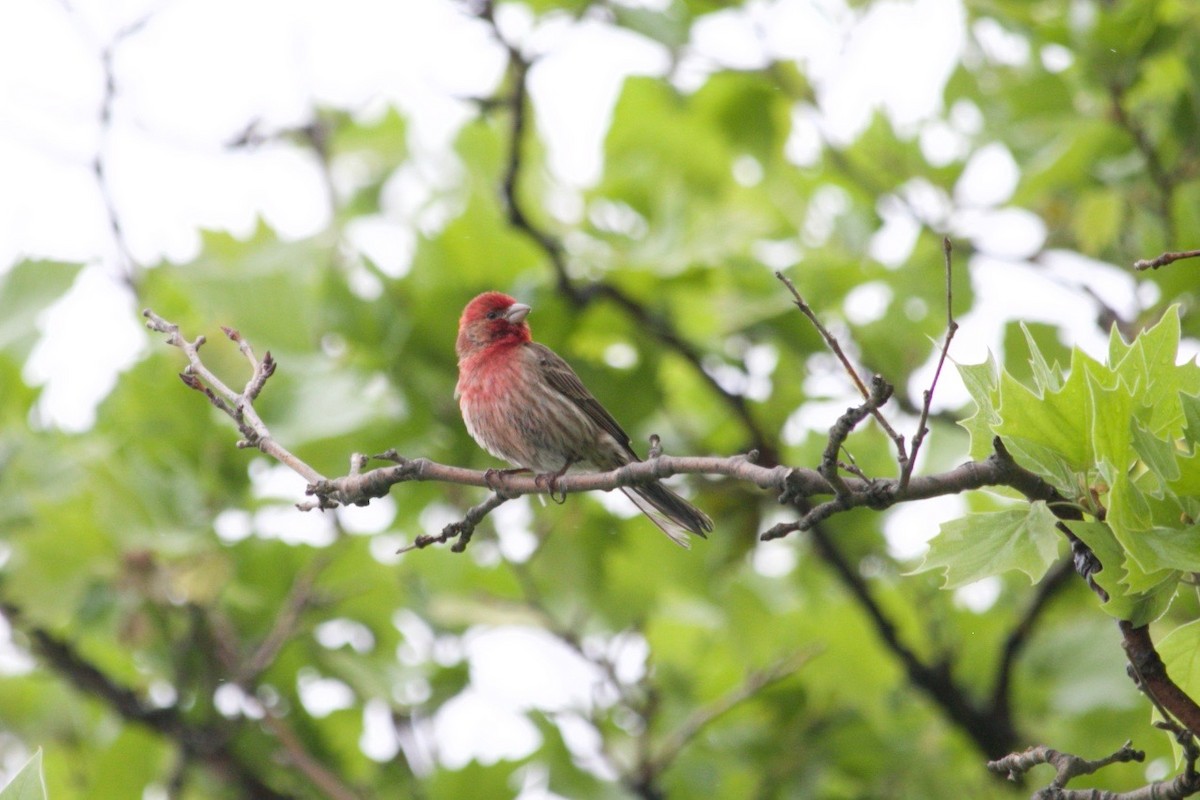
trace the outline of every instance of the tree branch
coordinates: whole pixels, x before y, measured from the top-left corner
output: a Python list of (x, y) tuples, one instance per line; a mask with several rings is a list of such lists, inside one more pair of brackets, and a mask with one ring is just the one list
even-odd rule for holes
[[(901, 490), (899, 479), (840, 478), (841, 494), (817, 469), (760, 466), (749, 456), (714, 457), (668, 456), (632, 463), (606, 472), (570, 473), (558, 479), (555, 488), (557, 494), (604, 491), (653, 482), (676, 475), (697, 474), (721, 476), (746, 482), (777, 495), (781, 503), (793, 505), (814, 496), (835, 495), (834, 499), (807, 512), (799, 522), (777, 525), (760, 535), (763, 540), (780, 538), (796, 530), (807, 530), (834, 513), (865, 506), (880, 510), (899, 503), (964, 492), (990, 486), (1006, 486), (1022, 491), (1032, 488), (1031, 499), (1048, 499), (1041, 490), (1053, 488), (1011, 460), (1006, 454), (996, 453), (984, 460), (964, 463), (943, 473), (915, 477)], [(534, 476), (521, 474), (500, 474), (437, 463), (425, 458), (408, 459), (394, 455), (397, 464), (310, 484), (306, 492), (319, 498), (310, 508), (348, 504), (365, 505), (372, 499), (386, 495), (394, 484), (412, 481), (433, 481), (495, 489), (504, 499), (531, 494), (547, 494), (550, 490)], [(484, 515), (502, 501), (490, 501)]]
[(765, 689), (795, 674), (812, 659), (815, 651), (805, 650), (786, 657), (766, 667), (749, 673), (741, 685), (706, 705), (698, 707), (669, 734), (660, 746), (656, 754), (647, 758), (639, 767), (638, 784), (653, 785), (659, 775), (676, 760), (685, 747), (705, 729), (719, 718), (743, 703), (755, 697)]
[(102, 702), (127, 721), (147, 727), (161, 735), (178, 742), (185, 756), (196, 756), (227, 781), (238, 785), (245, 796), (270, 800), (289, 800), (291, 795), (278, 792), (260, 779), (253, 766), (242, 761), (236, 748), (229, 745), (234, 731), (219, 727), (190, 721), (177, 705), (158, 707), (146, 704), (133, 690), (118, 683), (78, 653), (72, 645), (38, 626), (26, 623), (20, 609), (9, 603), (0, 603), (0, 612), (29, 638), (34, 653), (48, 666), (81, 692)]
[(1173, 780), (1155, 782), (1128, 792), (1111, 792), (1094, 789), (1069, 790), (1065, 788), (1067, 783), (1075, 777), (1093, 774), (1112, 763), (1143, 762), (1146, 753), (1134, 749), (1128, 741), (1116, 752), (1102, 759), (1090, 760), (1043, 746), (1032, 747), (1020, 753), (1014, 753), (988, 763), (988, 769), (1013, 781), (1020, 780), (1026, 772), (1039, 765), (1048, 764), (1055, 768), (1056, 776), (1049, 786), (1032, 795), (1034, 800), (1181, 800), (1200, 792), (1200, 779), (1195, 768), (1198, 752), (1193, 741), (1183, 742), (1187, 762), (1184, 771)]
[(1073, 560), (1066, 557), (1049, 570), (1038, 585), (1033, 598), (1005, 640), (997, 666), (990, 702), (992, 713), (1004, 719), (1011, 720), (1011, 678), (1018, 657), (1028, 642), (1035, 623), (1050, 602), (1076, 573)]
[(1149, 627), (1145, 625), (1136, 627), (1122, 619), (1118, 624), (1123, 638), (1123, 645), (1129, 661), (1131, 675), (1139, 687), (1159, 709), (1165, 719), (1175, 718), (1194, 735), (1200, 736), (1200, 706), (1170, 678), (1150, 636)]
[(138, 281), (137, 266), (130, 249), (127, 237), (118, 212), (111, 179), (108, 153), (113, 124), (113, 112), (119, 90), (114, 60), (117, 48), (130, 38), (143, 30), (155, 12), (151, 11), (116, 31), (110, 40), (100, 49), (100, 62), (104, 88), (99, 110), (99, 138), (90, 164), (103, 205), (105, 215), (115, 252), (116, 267), (123, 281), (127, 287), (136, 291)]
[(819, 524), (809, 532), (812, 543), (819, 555), (831, 566), (867, 616), (884, 645), (898, 660), (911, 684), (920, 689), (962, 730), (987, 757), (994, 758), (1010, 751), (1019, 738), (1009, 717), (995, 713), (994, 709), (976, 704), (954, 678), (947, 662), (927, 664), (902, 641), (895, 625), (871, 595), (866, 582), (838, 550), (831, 535)]
[[(883, 509), (899, 503), (994, 486), (1011, 486), (1032, 499), (1063, 501), (1053, 487), (1033, 473), (1018, 466), (997, 439), (995, 453), (982, 461), (968, 462), (943, 473), (902, 479), (867, 479), (857, 476), (839, 477), (827, 462), (817, 469), (757, 465), (758, 453), (725, 457), (673, 457), (659, 454), (655, 444), (655, 457), (606, 472), (566, 474), (555, 483), (556, 492), (566, 494), (599, 490), (606, 491), (653, 482), (679, 474), (718, 475), (747, 482), (777, 495), (779, 502), (795, 506), (813, 496), (834, 495), (834, 499), (810, 509), (805, 503), (801, 520), (776, 526), (762, 534), (764, 541), (807, 529), (835, 513), (863, 506)], [(241, 394), (229, 388), (204, 365), (199, 353), (204, 337), (189, 342), (174, 325), (148, 309), (143, 312), (151, 329), (167, 334), (167, 343), (183, 349), (190, 363), (182, 375), (185, 384), (198, 391), (235, 422), (245, 438), (239, 445), (256, 447), (310, 481), (306, 493), (316, 499), (298, 506), (303, 510), (365, 504), (387, 494), (394, 484), (412, 481), (435, 481), (485, 487), (496, 491), (496, 496), (472, 509), (467, 518), (435, 537), (418, 540), (416, 548), (458, 537), (456, 549), (461, 550), (477, 524), (504, 501), (520, 495), (549, 493), (546, 485), (530, 475), (496, 473), (440, 464), (424, 458), (409, 459), (391, 451), (378, 456), (395, 464), (362, 472), (368, 458), (354, 453), (348, 475), (329, 480), (275, 441), (252, 405), (276, 366), (269, 353), (259, 362), (248, 343), (235, 330), (225, 329), (226, 335), (238, 345), (252, 367), (252, 375)], [(889, 397), (891, 387), (877, 378), (863, 407), (849, 411), (830, 434), (833, 453), (857, 423)]]
[(748, 448), (759, 452), (764, 463), (773, 465), (779, 462), (778, 453), (752, 413), (745, 397), (726, 390), (704, 366), (703, 354), (680, 335), (668, 318), (657, 313), (619, 288), (607, 282), (597, 282), (578, 287), (571, 278), (567, 267), (566, 250), (561, 240), (533, 221), (520, 198), (519, 187), (524, 168), (523, 148), (529, 110), (527, 79), (532, 63), (517, 46), (505, 39), (497, 27), (492, 0), (483, 0), (475, 10), (476, 16), (490, 26), (493, 36), (507, 50), (508, 70), (512, 84), (511, 93), (496, 104), (509, 110), (509, 139), (504, 173), (501, 180), (501, 194), (509, 224), (534, 242), (545, 254), (553, 270), (558, 292), (576, 308), (583, 308), (598, 299), (607, 299), (627, 314), (639, 327), (685, 360), (737, 418), (750, 437)]
[(256, 703), (261, 711), (263, 726), (281, 746), (284, 760), (332, 800), (357, 800), (358, 796), (337, 774), (323, 764), (302, 741), (284, 714), (256, 693), (259, 676), (273, 663), (280, 650), (296, 633), (304, 611), (315, 602), (314, 586), (321, 573), (335, 557), (334, 552), (325, 552), (309, 563), (297, 576), (269, 631), (249, 657), (243, 659), (234, 628), (213, 612), (202, 612), (199, 619), (206, 635), (214, 641), (222, 670)]
[(1158, 216), (1163, 226), (1164, 234), (1164, 241), (1171, 242), (1176, 240), (1176, 227), (1172, 213), (1178, 181), (1176, 176), (1167, 169), (1149, 133), (1138, 118), (1127, 111), (1125, 107), (1125, 96), (1128, 87), (1116, 79), (1109, 84), (1110, 107), (1112, 118), (1130, 136), (1136, 149), (1142, 156), (1153, 185), (1158, 191)]
[[(857, 369), (849, 360), (836, 337), (823, 325), (816, 314), (802, 297), (792, 281), (777, 270), (775, 275), (791, 293), (794, 303), (804, 316), (809, 319), (831, 351), (836, 356), (863, 399), (870, 402), (872, 394), (858, 373)], [(896, 446), (898, 457), (902, 464), (908, 461), (904, 437), (898, 434), (876, 406), (869, 411)]]
[(235, 392), (226, 385), (204, 365), (199, 355), (199, 348), (207, 341), (203, 335), (190, 342), (180, 334), (178, 325), (168, 322), (148, 308), (143, 311), (148, 329), (167, 334), (167, 343), (183, 350), (190, 363), (179, 376), (187, 386), (204, 394), (213, 406), (233, 419), (244, 438), (238, 442), (238, 447), (255, 447), (277, 460), (311, 482), (325, 480), (321, 474), (276, 442), (254, 408), (253, 403), (276, 368), (276, 363), (268, 351), (261, 361), (256, 359), (249, 345), (235, 329), (222, 328), (227, 337), (237, 345), (252, 366), (252, 375), (242, 393)]
[(1120, 749), (1111, 755), (1097, 760), (1089, 760), (1043, 746), (1032, 747), (1020, 753), (1011, 754), (988, 764), (988, 769), (1011, 780), (1015, 780), (1034, 766), (1048, 764), (1055, 767), (1056, 775), (1053, 785), (1061, 789), (1074, 777), (1093, 774), (1104, 767), (1114, 763), (1123, 763), (1132, 761), (1143, 762), (1146, 753), (1132, 749), (1131, 742), (1126, 742)]
[[(891, 625), (818, 526), (831, 515), (857, 507), (883, 509), (896, 504), (993, 486), (1009, 486), (1032, 500), (1044, 500), (1062, 520), (1080, 519), (1082, 514), (1041, 477), (1017, 464), (997, 437), (993, 454), (984, 460), (965, 463), (942, 473), (895, 479), (867, 479), (859, 473), (843, 478), (825, 460), (819, 469), (758, 465), (756, 453), (729, 457), (675, 457), (662, 455), (654, 444), (651, 458), (606, 472), (565, 475), (555, 483), (559, 495), (598, 490), (608, 491), (683, 474), (719, 475), (753, 484), (803, 512), (798, 520), (773, 527), (760, 535), (763, 541), (810, 529), (821, 553), (870, 615), (886, 645), (899, 657), (914, 684), (924, 689), (991, 756), (1010, 748), (1015, 737), (1007, 710), (1007, 671), (1021, 640), (1019, 627), (1001, 664), (991, 708), (978, 708), (951, 679), (945, 665), (926, 665), (900, 643)], [(226, 330), (226, 335), (239, 346), (252, 368), (252, 376), (241, 394), (229, 389), (204, 366), (198, 353), (204, 337), (189, 342), (181, 336), (177, 326), (146, 310), (150, 328), (168, 334), (168, 343), (183, 349), (190, 362), (182, 377), (188, 386), (204, 393), (211, 403), (233, 419), (246, 438), (242, 446), (254, 445), (310, 480), (307, 491), (315, 500), (297, 505), (304, 510), (349, 504), (362, 505), (387, 494), (394, 484), (409, 481), (437, 481), (490, 488), (494, 494), (437, 535), (422, 535), (408, 550), (457, 539), (452, 550), (463, 551), (478, 523), (500, 504), (518, 495), (547, 493), (549, 489), (534, 476), (479, 471), (435, 463), (425, 458), (407, 459), (391, 451), (379, 457), (396, 462), (390, 466), (364, 471), (368, 458), (355, 453), (348, 475), (328, 480), (276, 443), (252, 406), (275, 367), (268, 354), (261, 362), (236, 331)], [(1192, 731), (1200, 730), (1200, 708), (1168, 678), (1145, 631), (1124, 627), (1127, 649), (1148, 695)], [(887, 384), (877, 378), (866, 405), (850, 411), (830, 435), (831, 447), (837, 447), (858, 422), (887, 398)], [(1101, 567), (1091, 552), (1063, 525), (1075, 553), (1075, 569), (1104, 597), (1090, 576)], [(809, 498), (830, 495), (833, 499), (812, 507)]]

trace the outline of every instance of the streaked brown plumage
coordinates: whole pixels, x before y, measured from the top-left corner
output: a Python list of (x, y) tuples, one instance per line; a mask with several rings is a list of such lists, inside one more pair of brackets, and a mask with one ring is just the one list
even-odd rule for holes
[[(532, 341), (526, 318), (531, 308), (502, 293), (488, 292), (475, 297), (462, 312), (456, 346), (460, 373), (456, 393), (466, 426), (474, 439), (490, 454), (538, 474), (555, 475), (571, 469), (607, 471), (638, 460), (627, 435), (607, 410), (587, 390), (571, 367), (549, 348)], [(688, 532), (703, 537), (713, 524), (706, 514), (661, 484), (655, 483), (621, 489), (673, 542), (689, 547)]]

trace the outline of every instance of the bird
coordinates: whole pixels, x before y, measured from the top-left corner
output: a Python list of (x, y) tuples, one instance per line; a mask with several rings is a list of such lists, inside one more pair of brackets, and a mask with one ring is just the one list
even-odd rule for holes
[[(641, 460), (632, 448), (630, 438), (603, 405), (591, 394), (568, 363), (547, 346), (533, 341), (527, 318), (532, 308), (503, 293), (490, 291), (478, 295), (466, 305), (460, 318), (456, 343), (459, 374), (455, 394), (468, 432), (485, 451), (518, 467), (515, 471), (532, 471), (539, 483), (548, 482), (553, 493), (554, 481), (570, 470), (608, 471)], [(714, 525), (704, 512), (658, 482), (625, 487), (621, 489), (674, 543), (689, 548), (689, 533), (704, 538)]]

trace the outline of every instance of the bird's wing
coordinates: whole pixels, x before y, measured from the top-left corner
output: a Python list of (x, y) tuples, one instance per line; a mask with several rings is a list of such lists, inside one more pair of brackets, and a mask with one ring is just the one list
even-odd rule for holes
[(525, 346), (531, 348), (537, 359), (539, 367), (549, 386), (569, 399), (602, 429), (611, 435), (633, 460), (640, 460), (632, 448), (629, 437), (614, 418), (586, 388), (569, 364), (549, 348), (538, 343), (530, 343)]

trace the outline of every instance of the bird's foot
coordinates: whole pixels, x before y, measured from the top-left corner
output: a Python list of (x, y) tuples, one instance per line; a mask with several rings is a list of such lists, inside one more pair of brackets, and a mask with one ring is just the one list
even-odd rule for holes
[(503, 469), (489, 468), (484, 473), (484, 482), (491, 491), (499, 491), (498, 479), (505, 476), (529, 472), (529, 470), (524, 468), (507, 468)]
[(574, 462), (568, 461), (561, 469), (553, 473), (543, 473), (535, 474), (534, 479), (535, 485), (542, 489), (546, 489), (551, 500), (559, 504), (565, 503), (566, 499), (566, 492), (557, 493), (557, 482), (567, 471)]

